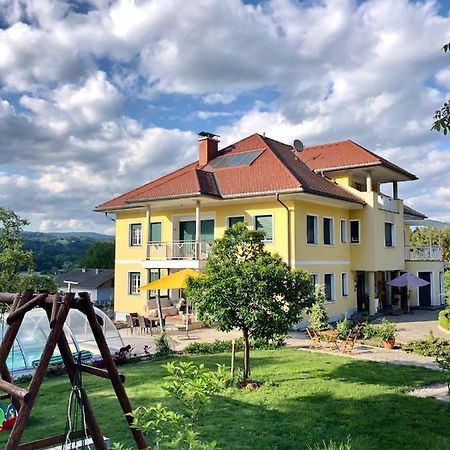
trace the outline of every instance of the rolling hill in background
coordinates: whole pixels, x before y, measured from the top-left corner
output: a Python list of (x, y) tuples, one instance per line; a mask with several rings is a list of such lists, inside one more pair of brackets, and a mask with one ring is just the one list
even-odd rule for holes
[(35, 254), (36, 271), (46, 274), (55, 274), (61, 271), (66, 271), (77, 265), (80, 260), (84, 257), (89, 247), (99, 241), (113, 241), (115, 237), (92, 232), (54, 232), (48, 233), (24, 231), (22, 234), (24, 239), (24, 248), (28, 250), (32, 250)]

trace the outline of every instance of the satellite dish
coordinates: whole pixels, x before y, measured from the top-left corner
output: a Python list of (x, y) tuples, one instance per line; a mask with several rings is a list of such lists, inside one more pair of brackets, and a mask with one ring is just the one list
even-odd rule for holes
[(296, 152), (300, 152), (304, 149), (304, 145), (303, 144), (300, 140), (296, 139), (295, 139), (293, 143), (293, 147)]

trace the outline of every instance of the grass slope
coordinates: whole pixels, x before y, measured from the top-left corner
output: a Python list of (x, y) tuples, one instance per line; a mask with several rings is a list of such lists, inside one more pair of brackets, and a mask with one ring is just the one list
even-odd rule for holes
[[(198, 429), (204, 441), (216, 440), (222, 449), (305, 449), (308, 444), (331, 439), (340, 441), (351, 435), (354, 450), (399, 450), (450, 450), (450, 406), (433, 399), (421, 399), (404, 395), (407, 389), (431, 383), (443, 381), (444, 374), (423, 369), (379, 364), (290, 349), (272, 351), (253, 351), (252, 356), (252, 378), (264, 380), (266, 385), (255, 391), (242, 391), (231, 389), (212, 401), (198, 421)], [(27, 426), (24, 441), (64, 432), (66, 403), (69, 393), (68, 378), (62, 377), (46, 379), (32, 416)], [(175, 408), (177, 404), (167, 397), (162, 387), (165, 370), (160, 367), (161, 362), (122, 365), (121, 370), (127, 377), (125, 385), (134, 406), (163, 402)], [(119, 406), (107, 381), (84, 375), (85, 385), (99, 419), (103, 432), (114, 440), (133, 445)], [(203, 362), (212, 368), (217, 363), (229, 364), (229, 354), (194, 356), (185, 359)], [(6, 442), (7, 433), (0, 433), (0, 446)]]

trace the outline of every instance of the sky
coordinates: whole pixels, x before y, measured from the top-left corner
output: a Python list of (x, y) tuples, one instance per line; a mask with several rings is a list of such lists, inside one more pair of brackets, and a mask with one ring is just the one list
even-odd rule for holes
[(450, 1), (357, 0), (274, 0), (258, 1), (220, 0), (98, 0), (70, 1), (48, 0), (0, 0), (0, 204), (30, 220), (29, 231), (95, 231), (113, 234), (113, 224), (105, 215), (91, 211), (96, 205), (197, 159), (197, 133), (204, 130), (216, 133), (224, 146), (257, 132), (289, 144), (299, 138), (305, 146), (348, 139), (353, 140), (417, 175), (420, 181), (400, 183), (399, 194), (408, 205), (437, 220), (450, 221), (450, 138), (431, 130), (434, 112), (450, 97), (450, 55), (443, 53), (442, 45), (450, 41)]

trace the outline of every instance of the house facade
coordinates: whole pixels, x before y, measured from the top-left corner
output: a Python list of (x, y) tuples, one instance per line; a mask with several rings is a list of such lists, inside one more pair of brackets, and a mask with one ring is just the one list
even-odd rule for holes
[[(425, 219), (424, 215), (405, 206), (398, 196), (398, 183), (418, 179), (414, 175), (351, 141), (304, 148), (298, 140), (291, 146), (256, 133), (220, 151), (215, 135), (201, 132), (198, 161), (97, 206), (96, 211), (116, 215), (115, 311), (119, 314), (143, 311), (148, 297), (155, 293), (138, 290), (141, 285), (182, 268), (203, 269), (211, 243), (222, 236), (226, 228), (241, 220), (251, 228), (266, 231), (266, 249), (279, 254), (292, 268), (308, 270), (316, 283), (325, 284), (328, 314), (333, 320), (360, 310), (373, 314), (383, 307), (401, 302), (406, 293), (389, 288), (387, 282), (407, 270), (431, 281), (429, 289), (410, 293), (412, 306), (437, 306), (442, 302), (443, 266), (438, 248), (429, 252), (408, 248), (410, 222)], [(178, 292), (162, 292), (176, 302)], [(381, 194), (381, 187), (388, 185), (392, 195)]]

